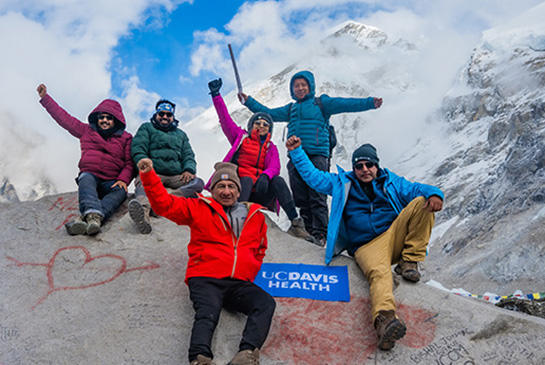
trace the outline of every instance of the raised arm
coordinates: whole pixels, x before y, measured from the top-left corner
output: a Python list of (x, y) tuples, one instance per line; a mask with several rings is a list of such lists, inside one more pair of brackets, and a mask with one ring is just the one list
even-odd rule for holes
[(40, 97), (40, 103), (46, 110), (50, 115), (61, 127), (65, 129), (76, 138), (80, 138), (84, 133), (89, 126), (78, 119), (72, 116), (56, 103), (54, 99), (47, 93), (47, 88), (45, 84), (41, 84), (37, 87), (37, 91)]
[(222, 85), (222, 81), (220, 77), (219, 79), (214, 80), (210, 81), (208, 85), (213, 101), (214, 106), (218, 116), (221, 127), (230, 144), (233, 145), (237, 139), (241, 132), (245, 132), (245, 130), (236, 124), (231, 117), (228, 111), (224, 101), (219, 91)]

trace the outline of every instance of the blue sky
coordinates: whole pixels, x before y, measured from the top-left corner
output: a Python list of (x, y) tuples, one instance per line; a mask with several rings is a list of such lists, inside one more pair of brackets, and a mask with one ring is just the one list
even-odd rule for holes
[[(203, 32), (211, 28), (215, 28), (221, 32), (226, 32), (225, 26), (235, 15), (242, 2), (235, 0), (222, 0), (198, 1), (191, 3), (185, 2), (179, 5), (171, 14), (160, 14), (162, 22), (158, 23), (152, 12), (149, 18), (145, 20), (145, 26), (132, 29), (129, 34), (120, 38), (119, 44), (113, 50), (115, 60), (110, 69), (112, 73), (112, 86), (115, 94), (122, 94), (123, 90), (121, 82), (126, 74), (122, 69), (127, 68), (139, 75), (141, 88), (155, 91), (163, 97), (168, 98), (178, 98), (182, 97), (194, 99), (200, 105), (209, 101), (205, 92), (207, 86), (202, 77), (190, 77), (189, 70), (191, 63), (190, 57), (194, 47), (194, 32), (198, 31)], [(196, 96), (196, 90), (204, 96)], [(210, 10), (218, 6), (219, 11)]]
[(162, 97), (170, 98), (178, 105), (176, 114), (183, 124), (196, 118), (211, 106), (207, 85), (208, 80), (220, 76), (224, 81), (223, 95), (235, 89), (234, 78), (227, 47), (230, 42), (235, 51), (243, 83), (248, 85), (273, 76), (295, 62), (305, 67), (305, 54), (343, 22), (351, 20), (382, 29), (390, 39), (405, 39), (418, 46), (426, 60), (415, 77), (439, 80), (445, 85), (452, 83), (451, 75), (463, 66), (485, 30), (500, 26), (538, 4), (543, 0), (519, 0), (515, 7), (512, 0), (380, 0), (92, 0), (0, 0), (0, 48), (4, 57), (0, 58), (0, 171), (18, 172), (11, 178), (16, 185), (31, 185), (37, 175), (47, 175), (60, 192), (72, 189), (79, 156), (78, 141), (56, 125), (38, 103), (36, 86), (45, 82), (49, 92), (68, 112), (82, 120), (104, 98), (114, 98), (122, 104), (129, 132), (133, 134), (152, 113), (155, 102)]

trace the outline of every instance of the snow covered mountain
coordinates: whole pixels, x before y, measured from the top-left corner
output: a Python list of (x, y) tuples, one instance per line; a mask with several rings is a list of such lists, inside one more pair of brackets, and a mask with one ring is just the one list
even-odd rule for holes
[[(284, 105), (291, 101), (288, 86), (291, 76), (299, 70), (310, 70), (315, 74), (318, 94), (348, 97), (382, 96), (385, 104), (378, 110), (333, 116), (330, 121), (335, 125), (339, 142), (334, 152), (332, 165), (350, 169), (349, 159), (353, 150), (368, 141), (377, 147), (382, 165), (410, 179), (439, 186), (447, 194), (444, 210), (438, 214), (428, 259), (425, 264), (426, 275), (450, 287), (461, 286), (470, 291), (480, 293), (488, 290), (511, 293), (516, 289), (527, 291), (543, 291), (545, 280), (542, 274), (542, 262), (545, 255), (545, 189), (542, 182), (545, 177), (545, 106), (543, 92), (545, 79), (545, 3), (500, 28), (487, 31), (473, 53), (465, 55), (466, 67), (427, 63), (418, 46), (403, 39), (392, 39), (380, 29), (349, 21), (334, 29), (296, 63), (279, 70), (268, 79), (245, 83), (245, 92), (266, 105), (273, 107)], [(206, 180), (211, 175), (214, 163), (222, 159), (229, 147), (212, 107), (182, 128), (189, 134), (198, 160), (198, 175)], [(223, 95), (233, 118), (239, 125), (245, 126), (251, 113), (237, 101), (235, 92)], [(277, 123), (272, 140), (278, 145), (284, 167), (287, 161), (283, 143), (284, 125)], [(0, 194), (5, 201), (9, 194), (16, 194), (5, 178)], [(277, 220), (282, 227), (286, 222), (282, 215)], [(281, 173), (287, 178), (285, 167)], [(19, 192), (18, 184), (11, 182)]]

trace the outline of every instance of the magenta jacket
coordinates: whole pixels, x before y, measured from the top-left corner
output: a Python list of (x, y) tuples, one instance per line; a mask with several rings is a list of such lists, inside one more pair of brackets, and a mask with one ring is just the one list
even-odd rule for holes
[[(219, 95), (213, 98), (214, 106), (218, 115), (220, 124), (223, 131), (229, 142), (232, 146), (223, 160), (223, 162), (230, 162), (241, 144), (242, 140), (248, 136), (248, 131), (242, 128), (235, 123), (229, 114), (223, 98)], [(268, 175), (270, 179), (280, 174), (280, 168), (281, 168), (278, 150), (276, 146), (271, 139), (265, 160), (265, 164), (263, 172)], [(205, 188), (208, 190), (210, 183), (210, 179)]]
[[(71, 115), (55, 102), (51, 96), (46, 95), (39, 101), (55, 121), (72, 135), (80, 140), (81, 157), (78, 165), (80, 172), (88, 172), (104, 180), (120, 180), (129, 185), (135, 175), (135, 170), (130, 151), (132, 135), (125, 131), (126, 124), (121, 105), (116, 101), (109, 99), (103, 100), (88, 116), (89, 124), (82, 122)], [(117, 131), (105, 139), (97, 132), (97, 115), (100, 111), (114, 115)]]

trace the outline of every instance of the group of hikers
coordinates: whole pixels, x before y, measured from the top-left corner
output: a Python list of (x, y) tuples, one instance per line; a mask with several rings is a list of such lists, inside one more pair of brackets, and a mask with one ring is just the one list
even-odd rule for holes
[[(382, 107), (382, 98), (348, 98), (316, 96), (314, 75), (308, 71), (295, 73), (290, 82), (291, 103), (271, 109), (239, 91), (238, 98), (253, 114), (244, 129), (232, 120), (220, 92), (222, 79), (211, 80), (208, 85), (221, 127), (231, 146), (223, 160), (215, 164), (213, 174), (207, 183), (197, 176), (195, 156), (186, 133), (178, 127), (179, 122), (175, 117), (175, 104), (165, 98), (158, 101), (150, 121), (142, 124), (133, 138), (126, 130), (126, 123), (120, 103), (109, 99), (103, 101), (88, 115), (88, 123), (84, 123), (69, 114), (54, 101), (42, 83), (37, 89), (41, 104), (59, 125), (80, 140), (81, 156), (77, 178), (80, 216), (65, 225), (70, 235), (95, 235), (101, 232), (101, 225), (127, 200), (129, 183), (136, 176), (134, 198), (129, 201), (129, 214), (142, 235), (152, 232), (150, 216), (161, 216), (190, 228), (189, 257), (185, 278), (195, 313), (188, 354), (190, 365), (214, 364), (211, 342), (222, 308), (245, 314), (247, 319), (238, 351), (229, 364), (259, 364), (259, 353), (267, 337), (276, 305), (271, 295), (253, 283), (262, 263), (268, 246), (266, 221), (262, 209), (278, 212), (281, 207), (290, 221), (289, 234), (324, 247), (326, 264), (346, 250), (355, 260), (369, 282), (373, 324), (378, 336), (378, 348), (389, 351), (406, 333), (406, 324), (397, 314), (393, 291), (392, 265), (396, 265), (394, 272), (410, 282), (419, 282), (418, 262), (424, 261), (434, 221), (434, 213), (442, 209), (444, 196), (439, 188), (407, 180), (382, 167), (375, 147), (367, 142), (353, 152), (349, 172), (338, 167), (338, 173), (329, 172), (331, 147), (334, 143), (329, 121), (331, 115), (348, 112), (359, 112)], [(287, 139), (289, 187), (280, 175), (281, 169), (278, 148), (271, 139), (275, 122), (287, 122)], [(332, 196), (330, 213), (326, 195)]]

